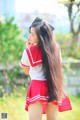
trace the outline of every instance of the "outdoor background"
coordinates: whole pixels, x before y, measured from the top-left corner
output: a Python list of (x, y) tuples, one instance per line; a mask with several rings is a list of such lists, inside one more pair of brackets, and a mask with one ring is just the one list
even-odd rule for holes
[[(28, 86), (30, 81), (30, 77), (25, 75), (23, 71), (20, 67), (19, 65), (23, 51), (26, 46), (26, 43), (28, 35), (28, 29), (30, 25), (35, 18), (35, 17), (39, 17), (46, 21), (54, 26), (55, 30), (54, 31), (56, 39), (60, 45), (61, 47), (62, 60), (63, 70), (64, 80), (65, 90), (70, 99), (72, 106), (72, 111), (62, 112), (64, 113), (59, 113), (59, 120), (80, 120), (80, 0), (0, 0), (0, 120), (6, 119), (11, 120), (28, 120), (28, 113), (24, 110), (25, 106), (26, 94)], [(45, 115), (43, 115), (43, 120), (46, 120)]]

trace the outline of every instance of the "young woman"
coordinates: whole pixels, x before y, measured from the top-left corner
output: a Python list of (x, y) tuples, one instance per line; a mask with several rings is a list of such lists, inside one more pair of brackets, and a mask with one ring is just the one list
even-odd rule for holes
[(31, 78), (30, 87), (29, 85), (28, 91), (26, 97), (26, 103), (25, 110), (29, 111), (29, 120), (41, 120), (42, 116), (42, 112), (44, 114), (46, 113), (47, 120), (58, 120), (58, 111), (62, 112), (63, 111), (70, 110), (72, 109), (68, 98), (65, 94), (64, 92), (63, 77), (62, 71), (61, 54), (60, 47), (56, 41), (55, 40), (53, 33), (53, 27), (44, 21), (39, 18), (36, 18), (31, 25), (29, 29), (30, 32), (27, 45), (28, 47), (24, 50), (21, 61), (20, 65), (24, 70), (25, 74), (29, 74)]

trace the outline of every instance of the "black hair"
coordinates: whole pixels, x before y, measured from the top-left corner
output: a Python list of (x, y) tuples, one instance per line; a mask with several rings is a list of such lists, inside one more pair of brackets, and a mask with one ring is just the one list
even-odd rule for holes
[(63, 95), (63, 79), (62, 70), (62, 66), (60, 58), (60, 47), (56, 41), (55, 40), (53, 36), (53, 32), (50, 26), (50, 25), (43, 21), (39, 22), (35, 22), (32, 24), (31, 25), (29, 29), (29, 30), (33, 27), (35, 30), (39, 40), (39, 46), (42, 52), (42, 55), (43, 65), (46, 69), (46, 77), (48, 85), (49, 98), (48, 101), (56, 100), (57, 102)]

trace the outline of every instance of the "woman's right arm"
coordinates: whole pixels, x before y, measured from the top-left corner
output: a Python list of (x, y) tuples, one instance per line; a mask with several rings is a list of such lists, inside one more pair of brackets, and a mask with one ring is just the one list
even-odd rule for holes
[(22, 57), (20, 63), (20, 67), (23, 68), (25, 74), (28, 75), (29, 75), (30, 64), (29, 61), (26, 50), (26, 48), (23, 52)]

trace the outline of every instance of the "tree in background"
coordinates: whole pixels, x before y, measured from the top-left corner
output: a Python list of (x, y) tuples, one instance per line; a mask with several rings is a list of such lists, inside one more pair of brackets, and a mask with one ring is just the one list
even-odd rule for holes
[(68, 10), (68, 14), (70, 22), (70, 31), (72, 34), (72, 40), (71, 45), (72, 49), (76, 44), (76, 47), (79, 47), (77, 46), (80, 39), (79, 37), (80, 33), (80, 2), (75, 0), (68, 0), (65, 5), (66, 5), (66, 6)]
[(17, 62), (19, 60), (20, 60), (24, 46), (24, 42), (22, 40), (22, 33), (18, 26), (16, 26), (18, 25), (14, 23), (14, 17), (10, 17), (12, 18), (5, 18), (4, 20), (0, 21), (0, 64), (9, 64)]
[(22, 40), (22, 32), (21, 30), (15, 22), (14, 24), (14, 17), (8, 18), (5, 17), (5, 19), (0, 20), (0, 92), (1, 92), (0, 96), (3, 95), (4, 92), (9, 93), (11, 89), (12, 90), (14, 89), (12, 88), (16, 85), (14, 83), (17, 78), (17, 77), (19, 73), (20, 67), (19, 69), (19, 64), (22, 54), (23, 48), (24, 50), (24, 45), (25, 45), (23, 41)]
[(64, 5), (67, 7), (68, 13), (70, 24), (70, 33), (72, 34), (71, 45), (70, 49), (71, 47), (71, 49), (69, 53), (69, 55), (75, 57), (75, 58), (79, 58), (80, 60), (80, 51), (79, 53), (80, 49), (80, 1), (78, 0), (66, 0), (68, 1), (64, 2)]

